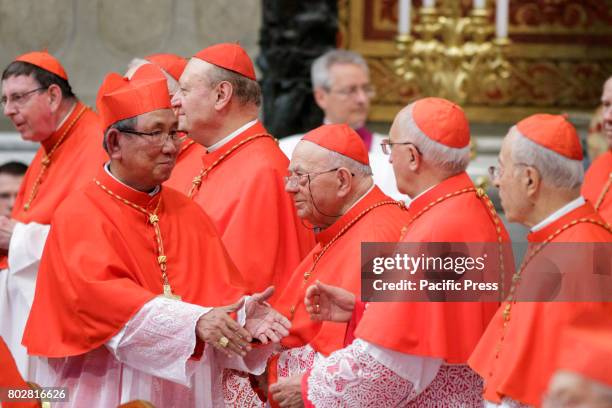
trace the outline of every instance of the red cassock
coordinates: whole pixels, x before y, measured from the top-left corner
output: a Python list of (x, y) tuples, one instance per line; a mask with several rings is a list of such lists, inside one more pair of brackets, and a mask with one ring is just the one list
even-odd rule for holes
[[(35, 222), (42, 224), (50, 224), (54, 212), (60, 203), (73, 191), (87, 183), (96, 174), (108, 157), (102, 146), (103, 134), (97, 115), (79, 101), (72, 112), (61, 127), (48, 138), (42, 142), (42, 146), (38, 151), (29, 167), (23, 180), (12, 213), (12, 218), (23, 223)], [(63, 138), (63, 140), (51, 155), (49, 167), (45, 170), (37, 184), (37, 179), (41, 173), (45, 156), (49, 154), (56, 143)], [(26, 203), (30, 203), (28, 210), (23, 210)], [(37, 191), (31, 200), (33, 189)]]
[[(484, 398), (498, 404), (504, 396), (531, 406), (541, 406), (543, 392), (547, 390), (550, 378), (554, 370), (559, 349), (559, 337), (564, 326), (572, 319), (580, 314), (607, 308), (611, 314), (610, 304), (582, 302), (578, 303), (562, 302), (504, 302), (492, 320), (469, 361), (469, 365), (485, 379)], [(612, 234), (602, 226), (589, 222), (580, 222), (571, 226), (572, 221), (584, 219), (604, 224), (603, 220), (589, 202), (566, 214), (542, 229), (528, 235), (528, 243), (540, 243), (550, 239), (550, 243), (593, 242), (611, 242)], [(578, 267), (589, 269), (588, 265), (581, 264), (577, 265), (563, 261), (556, 265), (562, 274)], [(511, 306), (504, 320), (504, 313), (509, 305)], [(530, 269), (526, 268), (523, 273), (528, 276)], [(537, 253), (530, 263), (536, 262)]]
[(239, 270), (250, 293), (260, 291), (272, 284), (277, 288), (276, 297), (294, 269), (315, 244), (312, 232), (303, 226), (296, 213), (292, 198), (284, 189), (284, 177), (287, 173), (288, 161), (273, 138), (269, 135), (263, 125), (258, 122), (214, 152), (203, 155), (199, 164), (190, 168), (184, 166), (173, 173), (168, 183), (186, 194), (192, 189), (192, 180), (203, 170), (200, 187), (194, 189), (192, 197), (212, 219), (229, 253)]
[[(9, 390), (29, 390), (30, 386), (25, 381), (20, 374), (11, 353), (1, 336), (0, 339), (0, 386), (3, 390), (3, 397), (7, 397), (6, 393)], [(31, 408), (40, 407), (39, 403), (35, 401), (13, 402), (3, 401), (0, 405), (5, 408)]]
[(155, 230), (148, 215), (122, 200), (126, 200), (150, 212), (156, 210), (166, 259), (168, 279), (174, 293), (187, 302), (204, 306), (218, 306), (235, 302), (242, 294), (239, 275), (208, 216), (194, 203), (182, 194), (164, 186), (160, 193), (153, 196), (133, 190), (116, 181), (101, 168), (95, 179), (66, 199), (55, 215), (41, 262), (34, 301), (22, 342), (30, 354), (51, 357), (60, 357), (78, 355), (97, 348), (113, 337), (146, 302), (163, 293)]
[[(290, 348), (298, 347), (308, 344), (316, 351), (326, 355), (343, 347), (347, 323), (317, 322), (311, 320), (303, 301), (307, 287), (318, 280), (327, 284), (341, 287), (352, 292), (359, 298), (361, 287), (361, 242), (397, 242), (403, 225), (407, 222), (407, 213), (398, 203), (384, 194), (377, 186), (332, 225), (317, 235), (317, 245), (296, 269), (289, 283), (273, 306), (280, 312), (291, 319), (292, 325), (289, 335), (282, 340), (283, 345)], [(314, 261), (333, 240), (333, 242), (314, 266)], [(355, 221), (363, 210), (377, 206)], [(335, 240), (336, 235), (350, 224), (350, 228)], [(305, 273), (310, 271), (311, 275), (305, 281)]]
[(581, 192), (584, 197), (593, 205), (608, 224), (612, 224), (612, 150), (609, 150), (594, 161), (589, 168), (585, 175), (584, 181)]
[[(370, 303), (356, 329), (355, 337), (393, 350), (412, 355), (441, 358), (450, 364), (465, 364), (498, 306), (496, 303), (458, 302), (395, 302), (391, 303)], [(484, 198), (479, 197), (469, 176), (464, 172), (442, 182), (410, 203), (409, 214), (412, 220), (418, 213), (423, 214), (407, 225), (402, 242), (462, 242), (497, 243), (500, 235), (503, 242), (509, 242), (509, 237), (501, 221), (491, 211)], [(512, 257), (506, 256), (506, 270), (513, 270)], [(439, 199), (443, 200), (423, 212), (420, 212)], [(497, 218), (497, 224), (493, 217)]]

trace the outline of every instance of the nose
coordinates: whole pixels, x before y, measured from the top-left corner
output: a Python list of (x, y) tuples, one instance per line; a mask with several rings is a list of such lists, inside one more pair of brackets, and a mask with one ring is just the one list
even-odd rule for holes
[(289, 193), (294, 194), (298, 191), (298, 183), (294, 181), (291, 179), (285, 179), (285, 191)]
[(369, 97), (366, 90), (362, 88), (358, 88), (356, 95), (356, 101), (363, 104), (367, 104), (368, 103), (370, 98)]
[(180, 89), (172, 96), (171, 103), (172, 107), (175, 109), (176, 109), (180, 108), (181, 104), (180, 103), (180, 96), (181, 92)]
[(14, 116), (17, 112), (17, 111), (14, 104), (9, 101), (8, 101), (4, 104), (3, 108), (3, 112), (5, 116), (9, 117)]

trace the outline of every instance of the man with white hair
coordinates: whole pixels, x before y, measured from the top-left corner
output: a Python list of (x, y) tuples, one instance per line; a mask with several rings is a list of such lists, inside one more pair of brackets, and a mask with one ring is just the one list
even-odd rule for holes
[[(387, 161), (381, 150), (380, 144), (387, 136), (371, 132), (366, 126), (371, 100), (376, 93), (370, 82), (370, 74), (368, 65), (362, 56), (352, 51), (340, 49), (333, 49), (318, 57), (311, 66), (311, 79), (314, 98), (316, 103), (324, 111), (324, 124), (339, 124), (346, 123), (357, 132), (367, 148), (375, 182), (382, 190), (386, 194), (398, 200), (407, 199), (397, 189), (392, 169), (387, 165)], [(280, 139), (279, 146), (290, 159), (293, 151), (303, 135), (299, 134)]]
[(399, 239), (402, 227), (408, 220), (403, 204), (388, 197), (373, 183), (367, 150), (356, 132), (347, 125), (324, 125), (306, 134), (293, 153), (285, 188), (294, 198), (299, 217), (318, 229), (317, 245), (295, 270), (290, 281), (273, 306), (291, 320), (292, 328), (289, 335), (282, 342), (284, 349), (268, 362), (268, 380), (272, 385), (273, 401), (283, 406), (301, 400), (301, 384), (304, 373), (319, 359), (343, 347), (346, 330), (346, 322), (317, 322), (310, 319), (304, 304), (306, 285), (312, 282), (319, 281), (344, 288), (355, 295), (359, 294), (361, 283), (361, 242), (395, 242)]
[[(401, 302), (377, 303), (368, 303), (354, 333), (355, 342), (323, 359), (315, 359), (314, 367), (306, 373), (300, 398), (310, 407), (374, 406), (385, 407), (407, 406), (482, 407), (482, 383), (480, 377), (466, 365), (467, 359), (477, 343), (497, 305), (484, 303)], [(469, 161), (469, 129), (467, 120), (461, 108), (445, 99), (425, 98), (407, 106), (396, 117), (391, 128), (390, 137), (383, 146), (390, 157), (400, 190), (412, 198), (408, 211), (408, 222), (404, 222), (402, 242), (487, 242), (497, 244), (508, 241), (508, 235), (488, 198), (474, 186), (465, 170)], [(348, 319), (352, 301), (336, 301), (345, 312), (341, 317), (317, 316), (325, 307), (315, 299), (315, 293), (321, 297), (321, 284), (317, 290), (309, 289), (308, 299), (309, 309), (316, 319)], [(294, 398), (278, 383), (279, 392), (286, 401)], [(324, 292), (328, 296), (335, 294), (342, 298), (342, 292), (328, 288)], [(504, 265), (511, 268), (511, 263), (507, 257)]]
[(582, 193), (586, 200), (591, 202), (595, 208), (608, 223), (612, 225), (612, 76), (604, 83), (602, 97), (603, 132), (606, 137), (608, 145), (608, 150), (600, 156), (592, 163), (584, 178), (584, 183), (582, 187)]
[[(531, 229), (527, 239), (530, 244), (530, 250), (512, 280), (509, 295), (495, 315), (469, 361), (470, 366), (482, 376), (485, 382), (484, 395), (487, 407), (514, 407), (539, 406), (554, 368), (559, 345), (559, 336), (564, 325), (578, 314), (601, 309), (603, 304), (584, 302), (531, 302), (521, 301), (520, 293), (535, 289), (549, 289), (533, 280), (545, 274), (542, 265), (568, 277), (580, 270), (584, 279), (593, 272), (595, 266), (569, 248), (554, 251), (554, 243), (585, 243), (608, 242), (612, 241), (612, 232), (590, 203), (585, 201), (580, 192), (583, 175), (582, 150), (576, 130), (562, 115), (535, 114), (521, 121), (511, 128), (503, 142), (499, 157), (499, 166), (491, 169), (492, 182), (499, 188), (501, 203), (508, 221), (519, 223)], [(573, 252), (568, 259), (559, 252)]]

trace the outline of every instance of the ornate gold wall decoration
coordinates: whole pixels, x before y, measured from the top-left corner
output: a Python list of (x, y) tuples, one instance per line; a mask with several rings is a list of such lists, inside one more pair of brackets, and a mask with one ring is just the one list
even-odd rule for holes
[[(373, 81), (377, 89), (377, 97), (373, 105), (372, 120), (389, 121), (400, 108), (411, 100), (426, 95), (445, 96), (463, 104), (472, 120), (483, 122), (512, 122), (535, 112), (590, 112), (598, 105), (603, 81), (612, 74), (612, 0), (510, 0), (509, 21), (510, 44), (503, 49), (503, 58), (499, 59), (492, 44), (489, 52), (482, 55), (491, 60), (482, 66), (494, 67), (497, 60), (497, 70), (452, 65), (469, 63), (469, 58), (461, 60), (424, 58), (423, 54), (429, 51), (425, 48), (416, 50), (424, 64), (407, 63), (404, 72), (400, 62), (402, 42), (396, 44), (398, 0), (340, 0), (339, 5), (341, 46), (360, 52), (366, 57), (371, 68)], [(413, 0), (412, 26), (423, 23), (423, 15), (419, 15), (420, 0)], [(457, 0), (462, 16), (468, 16), (472, 6), (472, 0)], [(488, 11), (487, 22), (494, 23), (494, 0), (487, 0)], [(428, 81), (411, 81), (415, 75), (428, 77)], [(507, 81), (499, 81), (504, 69), (507, 74)], [(438, 6), (451, 3), (438, 0)]]

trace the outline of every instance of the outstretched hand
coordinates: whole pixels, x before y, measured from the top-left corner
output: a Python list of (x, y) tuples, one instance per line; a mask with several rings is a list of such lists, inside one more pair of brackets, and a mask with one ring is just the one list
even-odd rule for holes
[(252, 337), (249, 332), (229, 316), (229, 313), (238, 311), (244, 305), (244, 296), (237, 303), (222, 307), (217, 307), (200, 317), (196, 325), (196, 333), (199, 339), (213, 346), (230, 357), (234, 354), (241, 356), (245, 356), (247, 352), (251, 350), (250, 344)]
[(313, 321), (321, 321), (348, 322), (352, 315), (355, 304), (355, 295), (352, 293), (342, 288), (325, 284), (317, 280), (316, 283), (307, 288), (304, 302), (307, 311)]
[(279, 342), (284, 337), (288, 335), (291, 324), (289, 320), (265, 302), (274, 293), (274, 287), (270, 286), (264, 291), (253, 295), (247, 300), (246, 307), (246, 322), (245, 327), (253, 337), (258, 339), (264, 344), (271, 342)]

